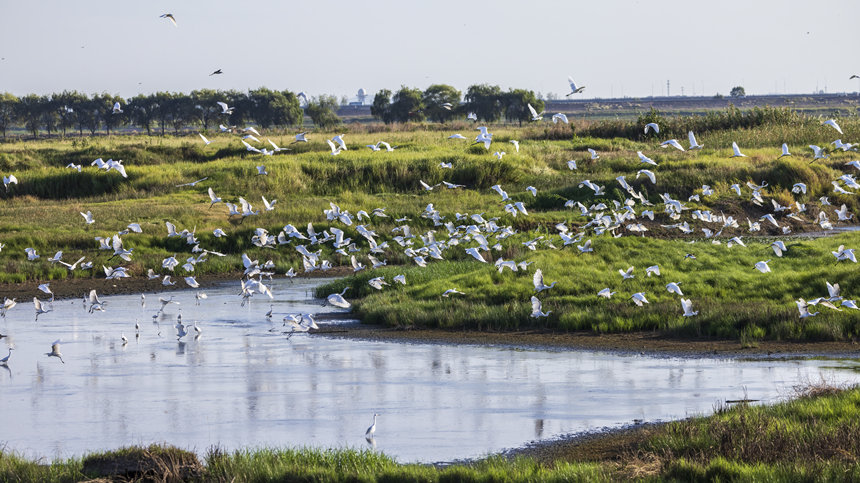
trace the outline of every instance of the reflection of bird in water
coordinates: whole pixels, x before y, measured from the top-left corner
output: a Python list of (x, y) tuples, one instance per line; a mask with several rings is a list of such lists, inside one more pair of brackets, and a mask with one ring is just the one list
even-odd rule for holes
[(373, 439), (373, 436), (376, 430), (377, 424), (377, 420), (378, 414), (374, 412), (373, 418), (373, 422), (371, 426), (367, 429), (366, 434), (365, 433), (366, 438)]
[(60, 359), (63, 364), (64, 362), (63, 358), (62, 360), (62, 355), (60, 352), (60, 340), (58, 339), (52, 343), (51, 350), (51, 352), (45, 354), (50, 357), (56, 357)]
[(377, 446), (376, 443), (375, 439), (371, 436), (366, 436), (365, 439), (372, 449), (376, 449)]
[(187, 333), (186, 327), (182, 324), (181, 320), (177, 322), (178, 323), (174, 326), (177, 330), (177, 340), (179, 340), (183, 337), (187, 335), (188, 331)]

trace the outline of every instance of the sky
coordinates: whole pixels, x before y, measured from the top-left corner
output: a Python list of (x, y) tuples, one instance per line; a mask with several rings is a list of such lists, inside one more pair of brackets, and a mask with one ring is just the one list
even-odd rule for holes
[[(402, 85), (423, 89), (434, 83), (450, 84), (464, 92), (469, 85), (484, 83), (563, 96), (568, 91), (567, 76), (587, 88), (574, 98), (640, 97), (666, 94), (668, 80), (670, 95), (725, 95), (738, 84), (749, 94), (836, 92), (860, 92), (860, 81), (848, 78), (860, 72), (857, 50), (860, 45), (860, 4), (857, 0), (781, 1), (650, 1), (452, 0), (350, 1), (228, 0), (137, 1), (0, 0), (0, 92), (46, 94), (68, 90), (117, 94), (127, 98), (159, 91), (186, 92), (201, 88), (246, 90), (264, 86), (280, 90), (354, 97), (360, 87), (372, 95), (384, 87), (395, 91)], [(158, 16), (172, 12), (179, 26)], [(208, 75), (221, 68), (224, 75)]]

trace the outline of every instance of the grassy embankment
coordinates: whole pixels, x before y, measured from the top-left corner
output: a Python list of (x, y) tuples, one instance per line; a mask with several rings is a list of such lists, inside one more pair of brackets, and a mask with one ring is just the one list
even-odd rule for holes
[(795, 400), (771, 406), (742, 406), (720, 409), (716, 414), (584, 440), (554, 444), (537, 455), (508, 459), (496, 456), (472, 463), (441, 467), (398, 463), (386, 456), (367, 450), (263, 449), (226, 452), (211, 450), (201, 464), (193, 453), (169, 447), (131, 448), (91, 455), (78, 459), (42, 464), (12, 454), (0, 453), (0, 481), (70, 482), (88, 478), (106, 477), (166, 481), (381, 481), (476, 481), (608, 481), (626, 479), (653, 481), (858, 481), (860, 473), (860, 389), (841, 390), (819, 387), (807, 390)]
[[(0, 143), (0, 174), (15, 174), (21, 182), (0, 195), (1, 282), (102, 276), (49, 264), (45, 259), (62, 249), (67, 262), (84, 256), (100, 265), (116, 265), (109, 252), (97, 250), (93, 236), (109, 236), (133, 221), (141, 224), (145, 233), (124, 236), (125, 246), (134, 248), (133, 261), (125, 264), (136, 276), (153, 267), (159, 273), (162, 258), (177, 253), (182, 260), (191, 253), (184, 239), (166, 238), (165, 221), (196, 231), (202, 247), (229, 254), (196, 266), (195, 274), (232, 272), (240, 267), (240, 253), (275, 262), (277, 274), (302, 264), (294, 248), (260, 249), (250, 244), (254, 228), (263, 227), (275, 235), (287, 222), (304, 231), (310, 221), (317, 231), (337, 225), (356, 241), (362, 239), (353, 228), (326, 222), (322, 212), (331, 200), (352, 213), (384, 206), (391, 218), (373, 218), (367, 225), (393, 246), (382, 258), (405, 266), (368, 271), (320, 290), (321, 295), (347, 284), (355, 288), (347, 294), (364, 320), (401, 326), (466, 327), (501, 329), (532, 327), (601, 331), (657, 330), (676, 335), (713, 337), (847, 340), (860, 333), (860, 319), (854, 313), (825, 311), (816, 318), (799, 321), (793, 300), (826, 295), (824, 280), (840, 284), (847, 298), (853, 298), (858, 276), (854, 265), (834, 264), (829, 251), (840, 245), (857, 246), (857, 234), (812, 241), (787, 237), (764, 221), (760, 240), (745, 238), (749, 247), (726, 248), (726, 236), (747, 235), (746, 217), (754, 220), (773, 209), (751, 204), (747, 187), (739, 199), (729, 185), (768, 182), (761, 195), (787, 206), (797, 200), (806, 203), (809, 222), (822, 209), (819, 196), (858, 211), (857, 196), (834, 195), (830, 181), (854, 169), (843, 164), (857, 157), (854, 153), (834, 153), (830, 159), (812, 163), (807, 144), (826, 145), (839, 134), (817, 120), (779, 111), (760, 110), (747, 113), (728, 111), (707, 117), (661, 118), (662, 134), (642, 136), (640, 122), (614, 122), (495, 130), (493, 149), (509, 152), (500, 162), (482, 148), (446, 138), (451, 131), (470, 135), (471, 125), (457, 124), (446, 130), (407, 126), (396, 130), (375, 126), (356, 128), (345, 137), (352, 149), (334, 157), (323, 140), (333, 133), (314, 133), (310, 144), (292, 145), (293, 151), (268, 158), (247, 153), (234, 136), (210, 134), (215, 143), (205, 148), (196, 138), (127, 137)], [(396, 217), (407, 216), (415, 235), (435, 228), (438, 240), (448, 231), (418, 216), (430, 203), (452, 222), (456, 213), (484, 213), (484, 218), (499, 217), (499, 225), (512, 225), (519, 233), (502, 242), (502, 252), (485, 253), (484, 257), (533, 261), (557, 287), (540, 295), (550, 318), (529, 319), (530, 276), (504, 272), (470, 260), (461, 247), (445, 251), (446, 260), (419, 270), (391, 239)], [(620, 174), (655, 205), (656, 221), (644, 220), (647, 236), (591, 236), (596, 251), (579, 257), (575, 248), (529, 250), (520, 243), (543, 235), (561, 247), (554, 225), (563, 221), (575, 231), (589, 220), (563, 205), (568, 198), (585, 204), (621, 202), (627, 195), (615, 180)], [(674, 223), (663, 214), (659, 194), (666, 192), (683, 201), (706, 184), (716, 193), (687, 207), (735, 216), (742, 227), (724, 230), (721, 246), (702, 240), (701, 225), (718, 231), (720, 226), (696, 222), (690, 236), (659, 226)], [(221, 198), (235, 202), (240, 195), (259, 207), (261, 196), (279, 200), (275, 210), (245, 219), (228, 219), (223, 204), (210, 209), (205, 189), (211, 185)], [(672, 137), (683, 140), (691, 127), (705, 148), (693, 154), (657, 148), (658, 141)], [(409, 284), (376, 293), (364, 283), (369, 277), (405, 273)], [(678, 282), (701, 315), (683, 320), (678, 299), (664, 290), (669, 281)], [(514, 201), (523, 201), (530, 215), (511, 218), (490, 186), (500, 183)], [(95, 157), (124, 159), (129, 179), (88, 166)], [(637, 149), (658, 162), (655, 185), (635, 172), (649, 167), (638, 162)], [(443, 180), (467, 185), (467, 189), (422, 191), (418, 179), (434, 184)], [(860, 121), (842, 118), (843, 140), (860, 139)], [(400, 147), (395, 151), (374, 153), (359, 147), (383, 139)], [(768, 246), (775, 236), (790, 245), (785, 257), (777, 260)], [(626, 298), (636, 291), (644, 291), (651, 304), (639, 309)], [(596, 196), (578, 182), (587, 179), (606, 187), (606, 195)], [(321, 256), (336, 265), (350, 263), (326, 245)], [(751, 268), (755, 262), (772, 258), (773, 273), (761, 274)], [(636, 278), (622, 283), (616, 270), (636, 266)], [(467, 292), (462, 298), (447, 300), (438, 296), (449, 287)], [(619, 292), (612, 300), (598, 300), (595, 293), (606, 286)], [(817, 227), (780, 217), (796, 233)], [(644, 278), (644, 267), (659, 264), (663, 277)], [(789, 191), (795, 182), (805, 182), (810, 192), (799, 197)], [(781, 142), (787, 142), (795, 156), (776, 160)], [(87, 228), (78, 212), (92, 210), (97, 223)], [(729, 159), (733, 139), (749, 157)], [(35, 247), (43, 259), (27, 262), (23, 248)], [(194, 187), (174, 187), (205, 176), (210, 179)], [(598, 149), (601, 159), (591, 162), (585, 148)], [(64, 167), (70, 162), (86, 166), (82, 174)], [(257, 164), (266, 164), (269, 176), (255, 176)], [(216, 226), (229, 234), (220, 240), (211, 234)], [(289, 136), (272, 136), (281, 147), (289, 144)], [(520, 139), (521, 151), (516, 153), (508, 139)], [(567, 169), (569, 159), (577, 159), (578, 171)], [(539, 189), (535, 198), (524, 189), (530, 185)], [(453, 169), (439, 168), (441, 162), (453, 163)], [(833, 207), (823, 208), (834, 222)], [(697, 260), (683, 260), (687, 253), (696, 254)]]

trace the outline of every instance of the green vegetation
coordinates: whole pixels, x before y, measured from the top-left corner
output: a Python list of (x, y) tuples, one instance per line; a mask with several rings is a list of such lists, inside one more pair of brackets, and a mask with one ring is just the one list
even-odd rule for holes
[[(779, 110), (727, 111), (709, 117), (665, 118), (652, 111), (636, 122), (616, 122), (619, 137), (595, 137), (604, 122), (578, 127), (541, 123), (518, 129), (495, 127), (492, 150), (508, 151), (501, 161), (468, 141), (446, 139), (452, 131), (472, 135), (473, 124), (374, 126), (343, 126), (350, 149), (332, 157), (325, 141), (333, 132), (311, 132), (309, 143), (292, 144), (292, 151), (268, 157), (248, 153), (234, 134), (209, 134), (212, 144), (205, 147), (197, 137), (129, 136), (0, 143), (0, 175), (15, 174), (20, 183), (0, 192), (0, 282), (103, 277), (99, 266), (119, 264), (109, 251), (99, 251), (94, 236), (108, 237), (132, 222), (140, 223), (144, 233), (124, 236), (126, 248), (134, 248), (131, 263), (124, 263), (135, 276), (160, 267), (165, 256), (189, 257), (191, 248), (182, 238), (166, 238), (165, 221), (195, 232), (201, 247), (227, 254), (197, 265), (195, 275), (240, 271), (242, 252), (259, 261), (273, 260), (277, 274), (303, 267), (295, 242), (275, 249), (254, 247), (250, 239), (259, 226), (275, 236), (289, 223), (304, 232), (309, 222), (318, 233), (334, 225), (359, 244), (358, 260), (367, 265), (366, 245), (354, 227), (327, 221), (323, 213), (331, 201), (353, 214), (385, 207), (388, 217), (362, 221), (390, 246), (380, 259), (388, 259), (389, 267), (364, 271), (319, 290), (321, 296), (351, 285), (347, 296), (363, 320), (397, 326), (509, 330), (533, 328), (603, 332), (652, 331), (675, 336), (734, 338), (750, 343), (763, 338), (786, 340), (851, 340), (860, 335), (860, 318), (851, 308), (838, 312), (823, 307), (818, 317), (800, 320), (794, 300), (826, 296), (825, 281), (841, 284), (845, 298), (856, 298), (859, 277), (855, 264), (835, 262), (831, 252), (841, 244), (859, 249), (857, 232), (815, 240), (794, 235), (821, 229), (813, 222), (821, 210), (835, 223), (834, 209), (844, 203), (850, 212), (859, 212), (857, 196), (834, 194), (831, 181), (855, 169), (844, 164), (857, 156), (832, 149), (829, 159), (812, 162), (807, 143), (827, 146), (835, 131), (818, 120)], [(410, 225), (414, 250), (425, 245), (418, 236), (434, 230), (437, 241), (447, 238), (448, 230), (420, 214), (430, 205), (457, 226), (456, 213), (479, 214), (517, 232), (500, 242), (502, 249), (482, 253), (490, 264), (480, 264), (464, 253), (465, 244), (444, 251), (445, 261), (430, 260), (427, 269), (419, 269), (394, 239), (393, 228)], [(620, 175), (654, 205), (655, 222), (640, 216), (645, 237), (620, 227), (621, 239), (586, 231), (595, 251), (581, 256), (575, 246), (564, 247), (555, 226), (563, 222), (574, 234), (591, 220), (565, 202), (605, 203), (610, 217), (614, 204), (629, 196), (614, 179)], [(696, 129), (703, 150), (694, 152), (660, 149), (654, 139), (642, 137), (641, 122), (659, 121), (663, 132), (683, 140), (687, 129)], [(209, 208), (208, 186), (224, 199), (234, 202), (241, 196), (257, 207), (261, 196), (279, 200), (274, 211), (243, 219), (228, 216), (222, 204)], [(780, 225), (791, 227), (790, 236), (763, 220), (760, 231), (748, 234), (748, 223), (771, 211), (771, 198), (783, 205), (806, 204), (801, 222), (778, 215)], [(692, 210), (734, 216), (740, 227), (725, 229), (717, 246), (703, 236), (702, 226), (717, 232), (721, 225), (689, 220)], [(541, 267), (547, 282), (558, 281), (558, 286), (539, 295), (549, 318), (530, 318), (531, 272)], [(45, 260), (61, 249), (69, 262), (83, 256), (95, 262), (96, 272), (68, 270)], [(97, 157), (123, 159), (129, 179), (89, 166)], [(665, 291), (667, 282), (677, 282), (700, 315), (684, 319), (678, 297)], [(530, 214), (512, 217), (491, 187), (499, 183), (515, 202), (522, 202)], [(678, 222), (664, 214), (660, 195), (665, 192), (690, 208)], [(393, 285), (378, 293), (367, 285), (368, 278), (405, 273), (408, 285)], [(497, 259), (534, 262), (527, 273), (498, 272), (491, 263)], [(655, 160), (656, 185), (636, 172), (646, 166), (637, 160), (636, 150)], [(860, 121), (840, 118), (845, 139), (860, 139)], [(443, 181), (467, 185), (466, 189), (424, 191), (418, 180), (434, 185)], [(336, 265), (349, 265), (349, 259), (324, 244), (321, 257)], [(769, 183), (761, 192), (765, 206), (751, 202), (746, 183)], [(282, 147), (290, 144), (292, 135), (274, 130), (262, 133)], [(383, 140), (398, 148), (392, 152), (372, 152), (361, 146)], [(784, 258), (776, 258), (768, 245), (778, 237), (789, 246)], [(638, 308), (628, 299), (633, 292), (644, 292), (650, 304)], [(696, 231), (686, 234), (665, 226), (688, 220)], [(584, 179), (605, 187), (605, 194), (597, 196), (580, 184)], [(752, 268), (756, 262), (771, 259), (772, 273), (762, 274)], [(622, 282), (618, 270), (633, 265), (636, 278)], [(748, 157), (730, 158), (732, 140), (737, 141)], [(727, 248), (728, 237), (741, 235), (748, 246)], [(644, 268), (657, 264), (663, 272), (661, 277), (645, 277)], [(777, 159), (781, 142), (787, 142), (794, 156)], [(87, 227), (78, 212), (92, 211), (97, 223)], [(450, 287), (466, 292), (462, 297), (439, 298)], [(595, 294), (607, 287), (619, 293), (608, 301)], [(800, 195), (790, 192), (795, 182), (805, 183), (809, 192)], [(34, 247), (42, 258), (32, 263), (23, 252)], [(736, 182), (745, 187), (741, 198), (728, 187)], [(255, 166), (265, 164), (270, 175), (257, 177)], [(209, 180), (195, 186), (175, 186), (205, 177)], [(536, 252), (522, 243), (540, 237)], [(710, 185), (715, 195), (703, 197), (702, 185)], [(591, 160), (586, 149), (597, 149), (601, 159)], [(85, 165), (81, 173), (65, 167), (69, 163)], [(213, 229), (224, 228), (228, 237), (215, 238)], [(577, 160), (578, 170), (568, 170), (568, 160)], [(514, 139), (521, 141), (519, 153), (508, 141)], [(828, 196), (833, 206), (822, 206), (821, 196)], [(537, 197), (524, 189), (537, 186)], [(702, 201), (685, 201), (696, 193)]]
[(159, 481), (221, 481), (252, 482), (281, 481), (359, 481), (376, 482), (399, 481), (445, 482), (452, 481), (480, 482), (501, 481), (522, 482), (555, 481), (614, 481), (625, 479), (652, 481), (857, 481), (860, 477), (860, 439), (860, 389), (840, 390), (822, 386), (807, 389), (795, 400), (771, 406), (741, 406), (719, 409), (716, 414), (586, 440), (556, 443), (538, 456), (507, 458), (493, 456), (485, 460), (442, 467), (398, 463), (384, 455), (366, 450), (274, 449), (242, 450), (230, 453), (212, 448), (201, 464), (193, 454), (171, 447), (128, 448), (50, 464), (42, 464), (0, 451), (0, 481), (72, 482), (86, 478), (143, 479)]

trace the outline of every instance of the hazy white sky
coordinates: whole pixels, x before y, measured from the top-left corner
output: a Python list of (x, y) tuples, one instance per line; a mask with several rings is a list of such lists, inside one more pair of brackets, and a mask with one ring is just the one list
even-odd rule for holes
[[(704, 2), (691, 0), (658, 1), (442, 0), (277, 1), (195, 0), (170, 1), (80, 0), (0, 0), (0, 91), (41, 94), (73, 89), (88, 93), (107, 92), (126, 96), (163, 90), (186, 92), (199, 88), (244, 90), (263, 86), (317, 94), (354, 95), (361, 86), (372, 94), (382, 88), (397, 89), (402, 84), (423, 89), (433, 83), (448, 83), (464, 91), (470, 84), (485, 83), (565, 94), (568, 74), (586, 88), (581, 97), (666, 95), (666, 80), (671, 81), (671, 94), (727, 94), (733, 85), (744, 85), (748, 94), (790, 93), (859, 91), (860, 83), (847, 79), (860, 71), (857, 51), (860, 46), (860, 0), (781, 1), (737, 0)], [(176, 16), (178, 28), (158, 15), (169, 12)], [(207, 75), (219, 67), (224, 75)]]

